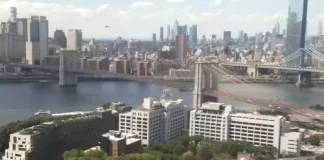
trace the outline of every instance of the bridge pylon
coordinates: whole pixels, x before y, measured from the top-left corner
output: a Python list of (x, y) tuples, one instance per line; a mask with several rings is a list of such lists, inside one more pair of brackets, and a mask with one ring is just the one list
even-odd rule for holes
[(193, 107), (197, 108), (201, 108), (202, 103), (209, 102), (218, 102), (218, 97), (206, 95), (203, 93), (206, 91), (214, 90), (212, 91), (218, 91), (218, 76), (217, 74), (210, 71), (211, 70), (209, 70), (205, 68), (212, 65), (215, 66), (219, 65), (215, 62), (201, 61), (199, 61), (195, 63), (195, 81), (193, 95)]
[(69, 69), (76, 68), (77, 68), (77, 63), (78, 59), (76, 58), (70, 57), (74, 55), (71, 54), (75, 54), (74, 56), (76, 55), (73, 51), (67, 50), (62, 50), (60, 53), (60, 57), (59, 76), (59, 85), (62, 87), (78, 86), (78, 77), (77, 73), (76, 73), (69, 71)]

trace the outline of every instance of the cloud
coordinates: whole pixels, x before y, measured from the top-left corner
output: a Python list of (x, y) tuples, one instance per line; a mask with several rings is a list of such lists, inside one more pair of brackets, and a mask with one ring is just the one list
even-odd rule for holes
[(214, 21), (216, 17), (217, 17), (222, 14), (222, 10), (217, 11), (219, 12), (207, 12), (195, 13), (191, 13), (188, 15), (190, 20), (193, 21)]
[(214, 6), (218, 6), (222, 4), (223, 2), (223, 0), (215, 0), (210, 3), (210, 4)]
[(155, 4), (152, 2), (138, 1), (136, 2), (135, 2), (130, 6), (135, 7), (147, 7), (152, 6)]
[(103, 4), (101, 5), (96, 9), (100, 12), (105, 11), (111, 7), (109, 4)]
[(167, 2), (172, 3), (183, 3), (187, 1), (185, 0), (167, 0)]
[(122, 11), (118, 11), (117, 14), (117, 16), (124, 16), (128, 15), (128, 12), (123, 10)]

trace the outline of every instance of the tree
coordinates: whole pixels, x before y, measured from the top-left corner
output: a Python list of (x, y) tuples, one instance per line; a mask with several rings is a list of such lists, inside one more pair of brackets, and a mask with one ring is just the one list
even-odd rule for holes
[(173, 153), (177, 155), (181, 155), (187, 150), (185, 146), (181, 144), (179, 144), (175, 145), (175, 147), (173, 149)]
[(313, 135), (311, 136), (310, 137), (306, 139), (306, 142), (310, 143), (312, 145), (316, 146), (320, 146), (320, 139)]
[(232, 160), (233, 159), (229, 154), (225, 154), (223, 153), (219, 155), (214, 154), (212, 160)]
[(180, 160), (196, 160), (196, 158), (192, 152), (188, 151), (184, 153), (180, 158)]

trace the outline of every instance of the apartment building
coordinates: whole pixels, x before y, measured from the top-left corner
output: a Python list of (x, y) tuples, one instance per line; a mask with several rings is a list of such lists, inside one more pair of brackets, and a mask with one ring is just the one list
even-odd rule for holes
[(300, 155), (301, 150), (301, 146), (299, 145), (302, 141), (302, 133), (296, 132), (288, 132), (290, 133), (285, 133), (281, 136), (280, 149), (280, 153), (283, 154), (295, 154)]
[(290, 153), (294, 153), (299, 154), (300, 152), (301, 140), (300, 142), (301, 137), (300, 134), (290, 132), (290, 124), (284, 117), (280, 116), (271, 116), (255, 114), (239, 113), (235, 113), (232, 106), (219, 103), (208, 102), (203, 104), (201, 108), (190, 111), (190, 125), (189, 136), (200, 135), (220, 141), (232, 140), (243, 141), (249, 142), (257, 146), (272, 146), (278, 149), (280, 152), (285, 150)]
[(87, 115), (79, 117), (66, 120), (45, 123), (27, 128), (12, 134), (10, 136), (9, 148), (5, 150), (5, 153), (1, 160), (54, 160), (61, 159), (62, 154), (64, 151), (76, 148), (89, 148), (97, 145), (101, 138), (102, 134), (106, 133), (110, 130), (116, 129), (114, 123), (114, 115), (110, 109), (105, 111), (99, 111), (91, 115)]
[(198, 109), (192, 110), (190, 113), (190, 121), (189, 134), (190, 136), (199, 135), (220, 141), (227, 141), (229, 136), (228, 134), (229, 126), (230, 113), (231, 113), (233, 108), (229, 105), (225, 105), (221, 103), (217, 103), (207, 102), (209, 103), (202, 104), (202, 107)]
[(129, 112), (120, 114), (119, 117), (119, 131), (126, 133), (138, 134), (142, 141), (142, 145), (147, 146), (154, 142), (165, 142), (173, 139), (178, 137), (182, 135), (185, 125), (185, 107), (181, 99), (175, 101), (171, 100), (171, 95), (169, 90), (165, 90), (162, 96), (160, 101), (154, 101), (153, 98), (145, 98), (142, 106)]

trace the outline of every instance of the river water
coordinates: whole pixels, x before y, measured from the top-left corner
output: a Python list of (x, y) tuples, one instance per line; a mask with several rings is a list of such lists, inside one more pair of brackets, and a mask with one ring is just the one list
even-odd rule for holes
[[(123, 81), (106, 81), (104, 82), (82, 82), (75, 88), (60, 88), (57, 83), (14, 83), (0, 84), (0, 126), (12, 121), (21, 120), (31, 117), (36, 112), (39, 110), (49, 110), (53, 113), (57, 113), (73, 111), (80, 111), (91, 110), (109, 101), (122, 101), (134, 107), (139, 106), (142, 102), (144, 97), (149, 97), (159, 98), (162, 92), (167, 87), (151, 84)], [(290, 84), (255, 84), (249, 85), (227, 84), (220, 84), (220, 90), (227, 91), (240, 95), (275, 99), (289, 103), (297, 104), (301, 106), (307, 106), (317, 104), (324, 104), (324, 86), (317, 86), (313, 88), (305, 89), (300, 89)], [(179, 98), (184, 99), (184, 103), (190, 106), (192, 103), (192, 93), (188, 92), (180, 92), (176, 89), (172, 89), (174, 98), (177, 99)], [(221, 102), (229, 103), (239, 109), (244, 109), (258, 107), (225, 99), (220, 99)]]

